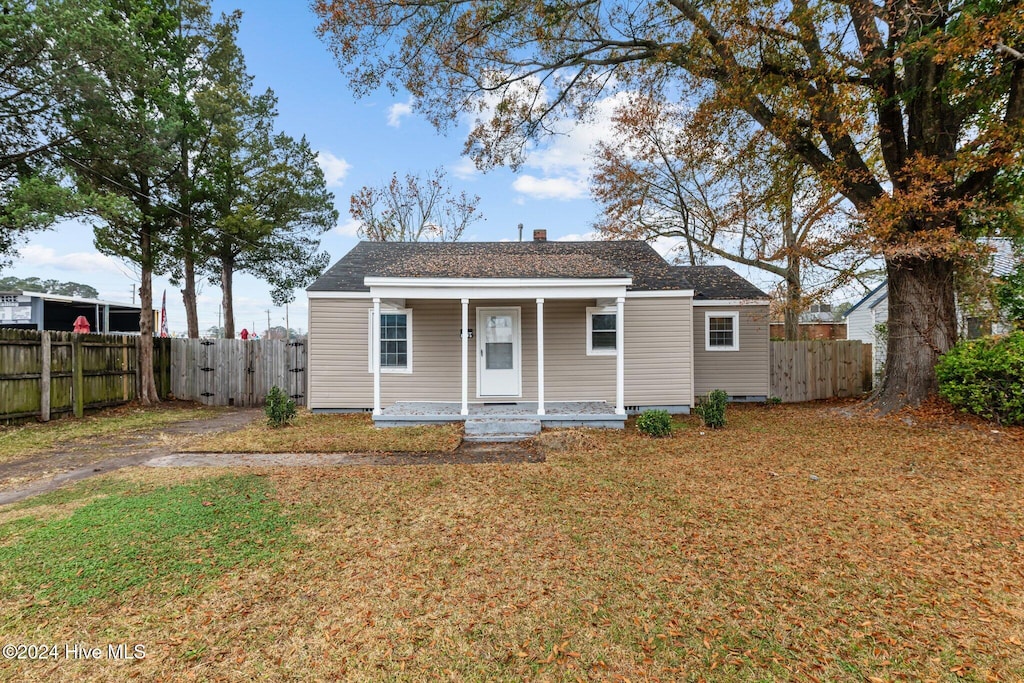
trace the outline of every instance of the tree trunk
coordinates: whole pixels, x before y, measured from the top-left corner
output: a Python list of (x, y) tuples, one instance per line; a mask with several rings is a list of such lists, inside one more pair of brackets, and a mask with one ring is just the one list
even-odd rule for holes
[(139, 402), (144, 405), (150, 405), (160, 401), (156, 388), (153, 367), (153, 338), (154, 330), (152, 284), (152, 266), (153, 262), (152, 227), (145, 223), (140, 230), (140, 252), (141, 280), (139, 289), (141, 310), (140, 315), (140, 338), (138, 364), (138, 369), (140, 380)]
[(235, 337), (235, 329), (233, 315), (233, 301), (232, 290), (233, 268), (233, 260), (225, 257), (222, 261), (221, 281), (224, 321), (223, 333), (224, 338), (231, 339)]
[(954, 290), (954, 263), (936, 258), (905, 258), (895, 262), (887, 260), (888, 288), (887, 357), (883, 380), (872, 401), (881, 413), (887, 413), (907, 405), (916, 405), (938, 390), (934, 367), (939, 357), (956, 343), (957, 335)]
[(799, 337), (799, 317), (801, 309), (801, 303), (802, 291), (800, 279), (800, 259), (791, 249), (787, 257), (786, 284), (786, 301), (784, 313), (784, 335), (786, 341), (797, 341)]
[(184, 287), (182, 291), (183, 301), (186, 313), (188, 337), (194, 339), (199, 337), (196, 294), (194, 254), (191, 253), (191, 239), (186, 241), (186, 249), (184, 253)]

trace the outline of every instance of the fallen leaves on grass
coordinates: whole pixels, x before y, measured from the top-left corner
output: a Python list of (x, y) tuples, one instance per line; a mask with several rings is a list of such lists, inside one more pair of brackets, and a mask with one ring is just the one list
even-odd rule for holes
[(263, 423), (255, 423), (243, 429), (229, 433), (205, 436), (194, 442), (187, 450), (191, 452), (290, 453), (398, 452), (450, 452), (461, 444), (461, 424), (456, 424), (381, 429), (375, 427), (368, 413), (336, 414), (316, 414), (304, 409), (290, 426), (274, 429)]
[[(153, 645), (129, 670), (144, 679), (243, 678), (381, 680), (829, 680), (1016, 680), (1024, 669), (1024, 573), (1024, 462), (1016, 430), (1005, 435), (959, 425), (928, 427), (836, 415), (831, 404), (773, 408), (729, 406), (729, 427), (702, 435), (691, 427), (660, 441), (625, 432), (549, 432), (540, 439), (560, 443), (543, 464), (266, 470), (282, 514), (293, 515), (302, 546), (288, 552), (279, 568), (259, 565), (206, 582), (204, 590), (175, 599), (142, 593), (74, 608), (53, 603), (30, 612), (13, 605), (0, 635), (52, 639), (138, 639)], [(61, 675), (116, 679), (122, 670), (62, 661)]]

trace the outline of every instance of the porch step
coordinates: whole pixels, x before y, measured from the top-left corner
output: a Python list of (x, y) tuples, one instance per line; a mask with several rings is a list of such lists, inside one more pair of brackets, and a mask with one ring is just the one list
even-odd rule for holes
[(541, 423), (539, 419), (516, 419), (489, 417), (471, 417), (465, 420), (465, 441), (511, 441), (527, 439), (532, 437), (541, 431)]

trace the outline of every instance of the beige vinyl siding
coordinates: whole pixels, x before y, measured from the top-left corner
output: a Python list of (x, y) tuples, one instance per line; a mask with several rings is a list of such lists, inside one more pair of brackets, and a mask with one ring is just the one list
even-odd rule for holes
[[(627, 299), (625, 306), (625, 405), (692, 405), (690, 345), (679, 340), (690, 339), (692, 327), (690, 298)], [(368, 310), (373, 307), (370, 299), (315, 299), (310, 299), (309, 406), (315, 409), (372, 408), (372, 374), (368, 372)], [(381, 373), (382, 405), (386, 407), (396, 401), (461, 401), (461, 303), (457, 300), (408, 300), (404, 306), (412, 311), (412, 373)], [(615, 356), (586, 356), (586, 308), (595, 306), (595, 300), (545, 300), (545, 400), (615, 400)], [(477, 308), (519, 308), (521, 313), (522, 394), (518, 399), (532, 401), (537, 399), (536, 301), (470, 301), (469, 326), (477, 329)], [(478, 331), (469, 344), (469, 401), (489, 400), (478, 395), (476, 376)], [(494, 400), (516, 400), (513, 396)]]
[(310, 298), (309, 303), (308, 367), (308, 408), (316, 409), (372, 408), (373, 376), (367, 372), (368, 309), (372, 307), (371, 300)]
[(626, 299), (625, 310), (625, 406), (662, 405), (692, 405), (691, 369), (692, 365), (689, 340), (692, 333), (692, 313), (691, 298), (654, 298)]
[[(722, 389), (732, 396), (767, 396), (769, 392), (769, 311), (767, 305), (728, 306), (716, 305), (709, 307), (695, 306), (693, 310), (694, 386), (695, 393), (699, 397), (714, 389)], [(739, 313), (739, 351), (707, 351), (705, 336), (705, 312), (709, 311), (730, 312), (735, 311)]]

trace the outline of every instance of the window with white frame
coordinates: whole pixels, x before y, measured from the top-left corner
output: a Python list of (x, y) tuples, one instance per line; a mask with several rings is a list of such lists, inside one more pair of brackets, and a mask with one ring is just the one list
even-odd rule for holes
[(615, 355), (617, 351), (616, 346), (617, 342), (616, 311), (615, 307), (587, 307), (587, 355)]
[[(408, 309), (380, 309), (380, 364), (381, 372), (408, 373), (412, 371), (412, 311)], [(367, 347), (369, 351), (369, 371), (373, 373), (373, 309), (369, 309), (369, 338)]]
[(734, 351), (739, 350), (739, 313), (734, 311), (705, 311), (705, 327), (706, 351)]

